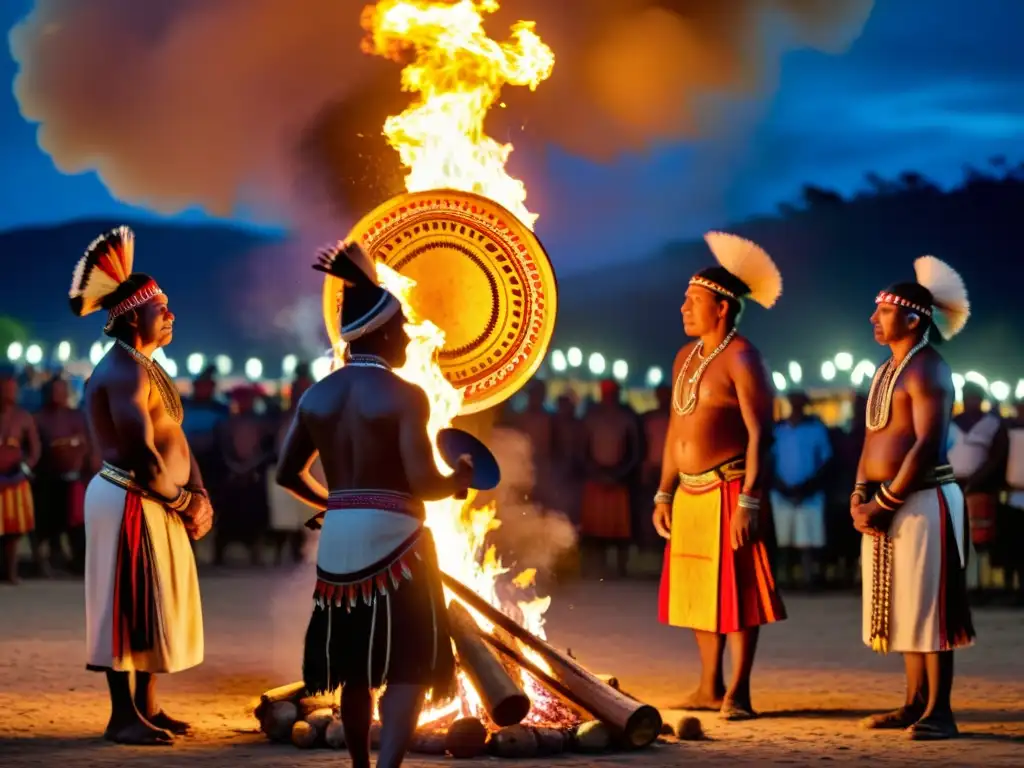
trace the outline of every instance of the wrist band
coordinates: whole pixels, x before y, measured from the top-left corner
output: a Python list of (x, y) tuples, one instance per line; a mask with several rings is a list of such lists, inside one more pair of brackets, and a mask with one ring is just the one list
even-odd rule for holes
[(895, 505), (888, 501), (880, 489), (874, 496), (874, 500), (878, 506), (887, 511), (894, 512), (898, 509), (898, 505)]
[(906, 500), (907, 499), (901, 498), (892, 492), (889, 483), (883, 483), (880, 487), (879, 491), (885, 498), (889, 504), (897, 508), (905, 504)]
[(867, 501), (869, 497), (867, 491), (867, 483), (855, 483), (854, 489), (850, 496), (851, 500), (857, 497), (862, 503)]
[(172, 511), (179, 512), (187, 508), (192, 498), (192, 493), (185, 488), (181, 488), (178, 497), (167, 505)]
[(655, 505), (664, 504), (672, 504), (673, 500), (673, 496), (671, 493), (663, 491), (658, 491), (654, 497), (654, 501)]
[(738, 499), (738, 507), (753, 510), (760, 510), (761, 503), (759, 498), (741, 492)]

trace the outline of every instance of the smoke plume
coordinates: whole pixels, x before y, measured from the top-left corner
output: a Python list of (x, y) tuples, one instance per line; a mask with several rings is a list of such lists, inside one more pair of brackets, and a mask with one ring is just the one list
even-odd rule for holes
[[(11, 33), (12, 52), (21, 67), (14, 88), (24, 117), (39, 124), (39, 143), (63, 172), (97, 171), (115, 197), (168, 214), (196, 205), (221, 215), (243, 210), (305, 230), (342, 224), (402, 189), (402, 169), (380, 133), (385, 116), (399, 112), (409, 101), (400, 91), (398, 64), (360, 53), (360, 16), (367, 0), (305, 0), (294, 9), (279, 0), (36, 0), (34, 10)], [(871, 0), (508, 0), (487, 25), (493, 37), (506, 39), (510, 23), (520, 18), (537, 20), (537, 31), (556, 53), (555, 74), (534, 92), (508, 87), (503, 95), (507, 108), (492, 115), (488, 130), (498, 139), (514, 141), (519, 156), (553, 143), (574, 154), (597, 160), (712, 131), (716, 122), (706, 96), (754, 97), (770, 88), (783, 51), (808, 46), (839, 53), (856, 36), (870, 11)]]

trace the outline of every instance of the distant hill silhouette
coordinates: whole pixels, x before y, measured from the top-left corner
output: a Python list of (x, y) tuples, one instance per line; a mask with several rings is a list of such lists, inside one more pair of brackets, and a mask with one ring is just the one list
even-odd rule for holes
[[(944, 193), (920, 174), (909, 172), (892, 181), (867, 175), (868, 190), (850, 199), (818, 187), (806, 186), (798, 203), (780, 205), (778, 214), (723, 228), (761, 243), (778, 262), (784, 278), (784, 296), (772, 312), (749, 306), (741, 328), (759, 344), (775, 368), (782, 371), (790, 358), (800, 360), (810, 378), (821, 359), (842, 349), (876, 361), (884, 354), (873, 342), (868, 322), (876, 292), (890, 282), (913, 278), (912, 261), (929, 252), (954, 265), (963, 275), (972, 298), (973, 316), (964, 334), (944, 350), (957, 370), (975, 369), (1013, 383), (1024, 375), (1024, 357), (1017, 341), (1024, 326), (1024, 304), (1018, 290), (1024, 277), (1017, 225), (1024, 209), (1024, 167), (1008, 168), (997, 159), (989, 173), (967, 168), (962, 186)], [(189, 227), (154, 223), (134, 223), (138, 239), (137, 268), (157, 275), (181, 316), (172, 357), (182, 358), (191, 351), (272, 358), (296, 347), (296, 336), (282, 331), (281, 307), (306, 294), (315, 308), (319, 280), (295, 251), (265, 235), (226, 226)], [(679, 311), (689, 276), (713, 260), (703, 241), (671, 243), (647, 258), (562, 279), (555, 347), (577, 346), (628, 360), (637, 372), (654, 364), (667, 366), (683, 339)], [(63, 338), (87, 345), (100, 335), (100, 319), (74, 320), (67, 309), (66, 290), (74, 260), (93, 237), (121, 221), (81, 221), (46, 229), (25, 229), (0, 233), (0, 247), (5, 265), (18, 266), (0, 286), (0, 312), (30, 325), (33, 336), (52, 344)], [(308, 314), (300, 326), (318, 325)]]

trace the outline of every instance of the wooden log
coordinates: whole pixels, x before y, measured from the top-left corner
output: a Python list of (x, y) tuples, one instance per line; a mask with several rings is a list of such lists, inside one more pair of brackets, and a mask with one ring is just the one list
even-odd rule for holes
[(261, 719), (264, 713), (271, 704), (281, 701), (297, 701), (305, 692), (305, 687), (304, 682), (299, 681), (294, 683), (268, 690), (261, 695), (259, 703), (254, 711), (254, 715), (257, 719)]
[(471, 615), (461, 604), (453, 603), (447, 608), (451, 635), (458, 655), (459, 664), (475, 687), (491, 720), (499, 727), (503, 727), (520, 723), (530, 710), (530, 700), (488, 645), (481, 640), (479, 629)]
[(657, 709), (626, 696), (589, 672), (573, 660), (533, 634), (496, 609), (463, 584), (446, 574), (442, 574), (444, 584), (459, 598), (489, 621), (507, 632), (518, 641), (540, 655), (551, 668), (550, 674), (531, 661), (517, 648), (511, 648), (492, 635), (484, 632), (473, 622), (481, 637), (502, 653), (510, 656), (547, 686), (589, 712), (616, 731), (624, 745), (633, 748), (645, 747), (655, 741), (661, 731), (662, 719)]

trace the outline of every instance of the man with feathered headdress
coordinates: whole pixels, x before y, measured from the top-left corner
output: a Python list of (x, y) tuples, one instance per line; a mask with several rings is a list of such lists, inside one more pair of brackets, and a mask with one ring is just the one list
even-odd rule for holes
[(190, 540), (203, 537), (212, 524), (212, 509), (182, 428), (183, 407), (174, 383), (152, 355), (171, 341), (175, 317), (161, 288), (151, 276), (133, 272), (134, 236), (128, 227), (120, 227), (94, 240), (77, 264), (69, 294), (72, 311), (80, 317), (105, 309), (105, 331), (115, 342), (91, 374), (85, 393), (87, 416), (104, 462), (100, 473), (89, 483), (85, 500), (86, 559), (85, 573), (88, 670), (106, 672), (112, 711), (104, 737), (123, 744), (160, 744), (188, 731), (188, 725), (165, 714), (155, 701), (155, 674), (177, 672), (200, 664), (203, 657), (203, 624), (196, 568)]
[[(415, 730), (426, 692), (435, 705), (454, 694), (454, 663), (436, 550), (425, 520), (424, 501), (455, 496), (468, 488), (473, 468), (464, 460), (451, 477), (438, 473), (427, 429), (430, 408), (425, 391), (394, 374), (405, 362), (408, 338), (404, 328), (406, 320), (398, 299), (378, 283), (374, 264), (356, 243), (341, 243), (321, 254), (316, 269), (339, 278), (344, 283), (340, 336), (347, 346), (344, 366), (311, 387), (302, 397), (280, 451), (277, 483), (319, 511), (307, 525), (320, 528), (314, 605), (305, 640), (302, 674), (308, 693), (323, 693), (342, 688), (341, 713), (348, 749), (355, 766), (369, 766), (372, 689), (387, 685), (380, 703), (382, 727), (378, 766), (399, 766)], [(318, 454), (330, 492), (309, 473)]]
[[(719, 709), (726, 720), (754, 718), (750, 692), (750, 678), (760, 626), (784, 619), (784, 609), (777, 593), (760, 527), (771, 519), (761, 505), (765, 496), (766, 460), (773, 427), (773, 392), (761, 356), (749, 341), (738, 335), (737, 323), (748, 298), (770, 309), (781, 294), (781, 276), (771, 258), (757, 245), (734, 235), (712, 231), (704, 237), (719, 264), (696, 273), (690, 280), (681, 310), (685, 333), (696, 340), (682, 347), (673, 366), (672, 412), (664, 448), (661, 480), (654, 502), (654, 526), (667, 541), (659, 601), (661, 622), (694, 630), (702, 661), (701, 684), (679, 708), (698, 710)], [(721, 667), (726, 636), (733, 656), (733, 678), (727, 689)]]
[(890, 348), (891, 357), (876, 370), (866, 405), (866, 436), (850, 504), (855, 527), (862, 533), (863, 641), (877, 651), (903, 653), (907, 677), (907, 700), (898, 710), (867, 718), (866, 728), (903, 729), (913, 739), (943, 739), (958, 735), (949, 699), (953, 680), (953, 650), (973, 643), (974, 631), (966, 594), (964, 500), (946, 453), (954, 398), (952, 372), (932, 343), (958, 334), (966, 324), (970, 308), (964, 282), (952, 268), (931, 255), (915, 260), (916, 281), (897, 283), (879, 293), (871, 319), (876, 342)]

